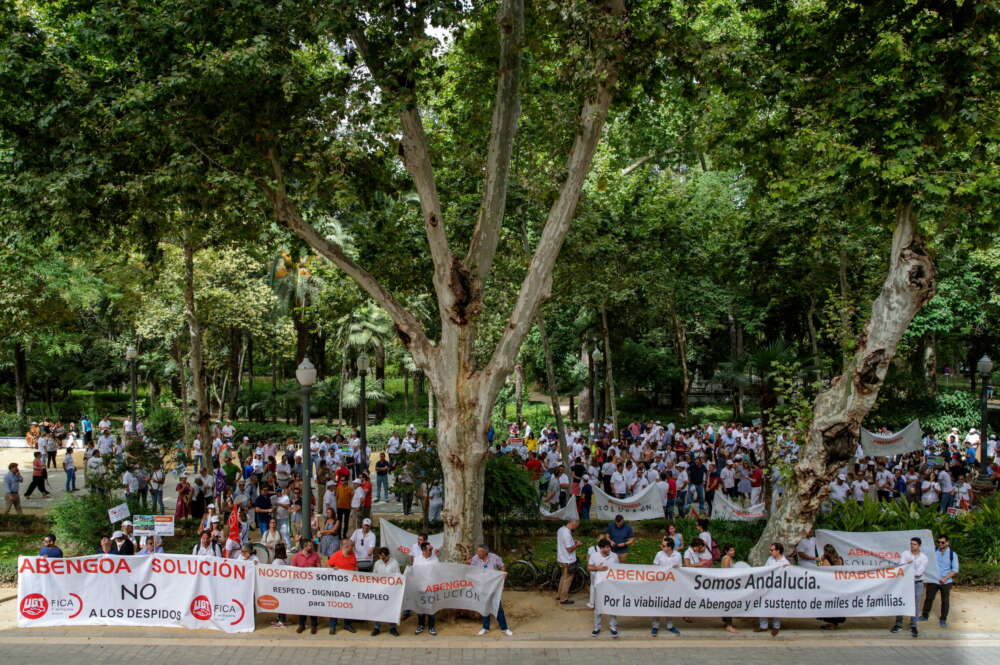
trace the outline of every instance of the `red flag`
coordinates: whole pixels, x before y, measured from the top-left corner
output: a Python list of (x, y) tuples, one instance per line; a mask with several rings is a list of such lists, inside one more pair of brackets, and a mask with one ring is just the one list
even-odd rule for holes
[(229, 533), (228, 538), (235, 543), (241, 543), (240, 534), (240, 529), (239, 512), (238, 504), (234, 504), (229, 520)]

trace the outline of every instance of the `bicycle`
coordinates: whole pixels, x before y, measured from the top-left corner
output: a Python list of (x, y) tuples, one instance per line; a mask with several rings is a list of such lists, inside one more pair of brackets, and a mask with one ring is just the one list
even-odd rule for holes
[[(557, 590), (562, 574), (562, 567), (556, 562), (535, 560), (533, 550), (530, 545), (525, 545), (525, 553), (524, 558), (517, 560), (507, 567), (507, 583), (510, 589), (517, 591), (526, 591), (537, 588)], [(588, 576), (579, 563), (573, 568), (573, 578), (570, 589), (570, 593), (579, 593), (584, 589), (588, 580)]]

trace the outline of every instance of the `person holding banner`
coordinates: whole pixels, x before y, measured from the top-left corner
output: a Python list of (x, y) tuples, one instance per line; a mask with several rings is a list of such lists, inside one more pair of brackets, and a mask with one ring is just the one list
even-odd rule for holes
[[(351, 539), (346, 539), (341, 542), (341, 549), (330, 556), (326, 563), (330, 568), (339, 570), (354, 571), (358, 571), (358, 561), (355, 551), (355, 541)], [(338, 619), (332, 616), (329, 620), (329, 628), (328, 632), (332, 635), (336, 634)], [(344, 619), (344, 629), (351, 633), (357, 632), (350, 619)]]
[[(611, 542), (606, 538), (602, 538), (597, 545), (597, 550), (589, 553), (587, 568), (592, 572), (607, 571), (610, 565), (619, 563), (618, 556), (611, 551)], [(602, 615), (595, 606), (594, 615), (594, 628), (591, 634), (595, 639), (599, 635), (602, 629)], [(618, 638), (617, 621), (617, 617), (614, 615), (609, 615), (609, 627), (612, 638)]]
[[(765, 563), (765, 567), (781, 567), (788, 566), (789, 562), (784, 555), (784, 546), (780, 543), (775, 542), (769, 547), (770, 555)], [(770, 622), (770, 632), (772, 636), (777, 636), (781, 627), (781, 622), (780, 618), (773, 618), (761, 617), (758, 627), (753, 628), (754, 632), (763, 632), (767, 631)]]
[[(681, 567), (681, 555), (674, 550), (673, 539), (665, 535), (661, 540), (661, 550), (654, 556), (653, 565), (665, 568), (677, 568)], [(679, 636), (680, 632), (674, 625), (671, 617), (666, 617), (666, 631)], [(658, 633), (660, 622), (660, 618), (658, 617), (653, 620), (651, 630), (651, 636), (656, 637)]]
[[(389, 549), (383, 546), (375, 549), (375, 561), (373, 569), (374, 574), (380, 576), (396, 576), (400, 574), (400, 570), (398, 562), (392, 557)], [(370, 636), (376, 636), (380, 634), (381, 630), (381, 622), (375, 622)], [(392, 624), (389, 629), (391, 635), (398, 637), (399, 635), (397, 624)]]
[[(476, 549), (476, 554), (468, 561), (468, 565), (473, 566), (477, 566), (486, 569), (491, 569), (503, 572), (505, 568), (503, 561), (498, 555), (489, 551), (488, 547), (484, 544), (479, 544)], [(514, 635), (508, 627), (502, 604), (498, 608), (496, 614), (497, 623), (500, 629), (505, 635), (510, 636)], [(485, 635), (490, 630), (490, 614), (481, 615), (482, 621), (482, 629), (476, 634), (479, 636)]]
[[(438, 558), (434, 552), (433, 547), (429, 541), (425, 541), (421, 545), (420, 553), (414, 556), (413, 566), (432, 565), (439, 562)], [(426, 626), (431, 636), (437, 636), (435, 624), (435, 613), (428, 614), (418, 613), (418, 625), (414, 633), (418, 635), (423, 632)]]
[[(915, 608), (919, 608), (924, 584), (923, 578), (928, 564), (928, 557), (921, 551), (922, 541), (920, 537), (912, 537), (910, 541), (910, 550), (901, 554), (900, 565), (912, 564), (914, 573), (914, 580)], [(910, 616), (909, 626), (911, 634), (914, 638), (918, 637), (917, 621), (918, 615)], [(894, 625), (890, 630), (891, 634), (901, 632), (903, 616), (896, 616)]]
[[(302, 537), (299, 542), (300, 549), (292, 558), (291, 566), (303, 568), (315, 568), (320, 566), (319, 557), (313, 550), (313, 541)], [(306, 630), (306, 615), (300, 615), (296, 632), (301, 633)], [(308, 616), (311, 626), (311, 634), (316, 634), (318, 629), (318, 617), (314, 616)], [(280, 614), (278, 619), (281, 620)], [(285, 543), (278, 543), (282, 545)]]

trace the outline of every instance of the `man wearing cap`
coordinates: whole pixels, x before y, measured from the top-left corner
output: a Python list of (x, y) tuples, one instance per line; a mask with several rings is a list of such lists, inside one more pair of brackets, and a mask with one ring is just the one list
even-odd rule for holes
[(123, 556), (135, 554), (135, 550), (134, 543), (126, 537), (125, 533), (120, 530), (113, 531), (111, 545), (109, 553)]
[(364, 518), (362, 522), (362, 526), (353, 532), (350, 540), (354, 543), (354, 550), (356, 558), (356, 569), (362, 571), (368, 571), (372, 570), (373, 564), (373, 554), (376, 544), (376, 539), (375, 535), (371, 530), (371, 518)]
[(362, 480), (356, 477), (352, 482), (353, 488), (353, 492), (351, 496), (348, 532), (352, 533), (358, 528), (365, 497), (365, 491), (362, 486)]
[(830, 484), (830, 500), (839, 503), (844, 503), (846, 500), (851, 487), (846, 482), (846, 474), (840, 472), (834, 482)]

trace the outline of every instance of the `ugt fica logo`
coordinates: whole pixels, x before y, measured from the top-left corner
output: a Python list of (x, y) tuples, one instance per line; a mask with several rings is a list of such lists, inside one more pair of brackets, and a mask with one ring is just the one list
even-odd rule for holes
[(26, 618), (32, 620), (36, 620), (45, 615), (48, 610), (49, 606), (47, 599), (42, 594), (33, 593), (25, 596), (20, 603), (20, 613)]
[(230, 625), (238, 625), (245, 617), (245, 606), (234, 598), (228, 602), (212, 603), (206, 595), (199, 595), (194, 598), (190, 605), (190, 611), (193, 617), (202, 621), (207, 621), (214, 617), (216, 621), (228, 621)]

